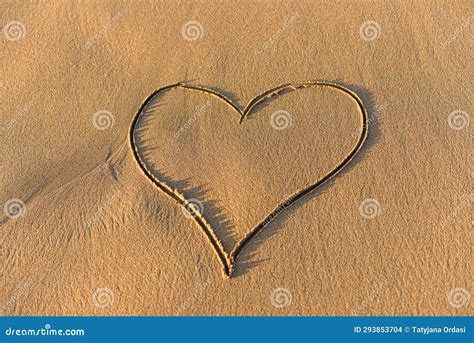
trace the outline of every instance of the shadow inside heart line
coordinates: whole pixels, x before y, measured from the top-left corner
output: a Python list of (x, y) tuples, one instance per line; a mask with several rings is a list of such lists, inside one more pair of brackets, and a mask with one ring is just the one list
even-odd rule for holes
[[(187, 84), (181, 82), (163, 87), (153, 92), (143, 103), (133, 118), (129, 133), (129, 143), (135, 159), (140, 169), (152, 184), (180, 204), (188, 215), (199, 225), (217, 256), (223, 268), (225, 277), (235, 276), (235, 262), (244, 249), (256, 235), (264, 231), (267, 226), (288, 207), (294, 205), (297, 200), (308, 195), (316, 189), (322, 190), (322, 186), (327, 186), (329, 181), (347, 167), (357, 155), (360, 160), (362, 149), (374, 143), (378, 132), (372, 129), (377, 119), (368, 117), (372, 112), (372, 99), (369, 92), (341, 82), (314, 81), (310, 82), (284, 84), (268, 90), (252, 99), (245, 108), (241, 108), (232, 100), (221, 92), (205, 87)], [(357, 106), (360, 117), (360, 133), (352, 149), (334, 168), (305, 188), (299, 190), (289, 197), (279, 202), (281, 203), (234, 245), (231, 251), (227, 252), (212, 226), (206, 217), (218, 222), (220, 227), (229, 233), (231, 226), (228, 219), (226, 219), (216, 202), (205, 202), (206, 213), (204, 215), (199, 201), (195, 202), (195, 199), (202, 199), (204, 195), (201, 188), (196, 187), (189, 190), (190, 179), (176, 180), (157, 170), (145, 158), (146, 151), (142, 146), (143, 140), (139, 136), (143, 130), (142, 125), (147, 122), (147, 111), (158, 105), (158, 102), (152, 102), (159, 96), (172, 89), (179, 89), (201, 93), (218, 98), (240, 115), (239, 123), (265, 107), (270, 98), (301, 89), (311, 88), (324, 87), (334, 89), (351, 98)], [(249, 267), (253, 264), (247, 255), (242, 263)], [(182, 192), (186, 188), (188, 194), (193, 194), (193, 199), (186, 199)], [(368, 141), (369, 123), (371, 127), (371, 139)], [(140, 118), (144, 119), (139, 125)]]

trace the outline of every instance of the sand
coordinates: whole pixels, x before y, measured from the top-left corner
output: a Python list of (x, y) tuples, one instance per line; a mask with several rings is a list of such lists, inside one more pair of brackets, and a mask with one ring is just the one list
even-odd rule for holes
[[(471, 161), (472, 126), (468, 125), (472, 108), (472, 11), (467, 1), (406, 3), (401, 1), (280, 2), (270, 1), (132, 2), (103, 1), (22, 3), (8, 0), (0, 5), (4, 40), (0, 48), (2, 81), (0, 125), (1, 156), (1, 276), (0, 307), (3, 315), (471, 315), (472, 198)], [(333, 84), (353, 92), (363, 103), (362, 111), (353, 97), (330, 87), (313, 87), (281, 92), (265, 99), (242, 119), (242, 111), (251, 100), (280, 85), (315, 81)], [(325, 178), (356, 146), (367, 128), (368, 137), (342, 170), (303, 198), (293, 201), (295, 194)], [(133, 133), (137, 151), (153, 177), (169, 187), (168, 195), (141, 169), (129, 141), (132, 120), (141, 113)], [(155, 90), (177, 83), (209, 89), (223, 97), (176, 87), (150, 98)], [(261, 222), (265, 226), (233, 257), (230, 252)], [(226, 276), (224, 258), (232, 265), (232, 276)], [(185, 209), (172, 194), (188, 199)], [(201, 217), (212, 231), (206, 233), (198, 219)], [(367, 110), (367, 126), (362, 118)]]

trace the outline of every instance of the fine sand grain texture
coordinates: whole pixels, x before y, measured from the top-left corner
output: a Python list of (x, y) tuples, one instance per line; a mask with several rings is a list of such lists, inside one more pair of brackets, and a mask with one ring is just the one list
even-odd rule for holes
[(159, 1), (1, 2), (1, 83), (0, 141), (2, 146), (0, 193), (1, 263), (0, 306), (2, 315), (472, 315), (472, 252), (472, 154), (472, 34), (474, 18), (469, 1), (392, 1), (280, 1)]

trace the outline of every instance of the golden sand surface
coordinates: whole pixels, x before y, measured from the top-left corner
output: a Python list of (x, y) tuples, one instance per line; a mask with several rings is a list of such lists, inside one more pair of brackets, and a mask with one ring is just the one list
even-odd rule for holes
[(0, 314), (6, 315), (471, 315), (472, 245), (472, 126), (472, 7), (468, 1), (165, 1), (1, 1), (0, 12), (3, 40), (0, 46), (1, 91), (0, 140), (2, 144), (0, 202), (1, 251)]

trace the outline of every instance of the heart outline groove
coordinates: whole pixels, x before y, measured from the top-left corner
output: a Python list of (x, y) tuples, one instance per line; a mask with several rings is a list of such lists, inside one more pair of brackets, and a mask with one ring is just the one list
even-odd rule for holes
[[(228, 278), (232, 276), (237, 258), (244, 247), (278, 215), (297, 201), (310, 193), (331, 179), (344, 169), (360, 151), (368, 136), (368, 112), (363, 102), (355, 92), (346, 87), (336, 83), (327, 81), (309, 81), (300, 83), (286, 83), (268, 90), (255, 97), (242, 109), (226, 96), (212, 89), (200, 86), (192, 85), (181, 82), (165, 86), (154, 91), (145, 99), (134, 116), (129, 131), (129, 144), (138, 167), (154, 186), (169, 196), (190, 213), (192, 217), (204, 233), (223, 267), (224, 276)], [(178, 190), (174, 189), (154, 175), (148, 168), (145, 161), (139, 152), (134, 133), (141, 114), (152, 98), (173, 88), (180, 88), (186, 90), (199, 92), (219, 98), (240, 114), (239, 125), (249, 115), (256, 106), (274, 96), (278, 96), (287, 91), (315, 87), (327, 87), (335, 89), (347, 95), (356, 102), (361, 118), (361, 132), (355, 145), (352, 149), (338, 164), (322, 177), (304, 189), (298, 191), (282, 202), (258, 224), (236, 243), (230, 253), (227, 253), (212, 227), (198, 209), (194, 206), (185, 206), (190, 203)]]

